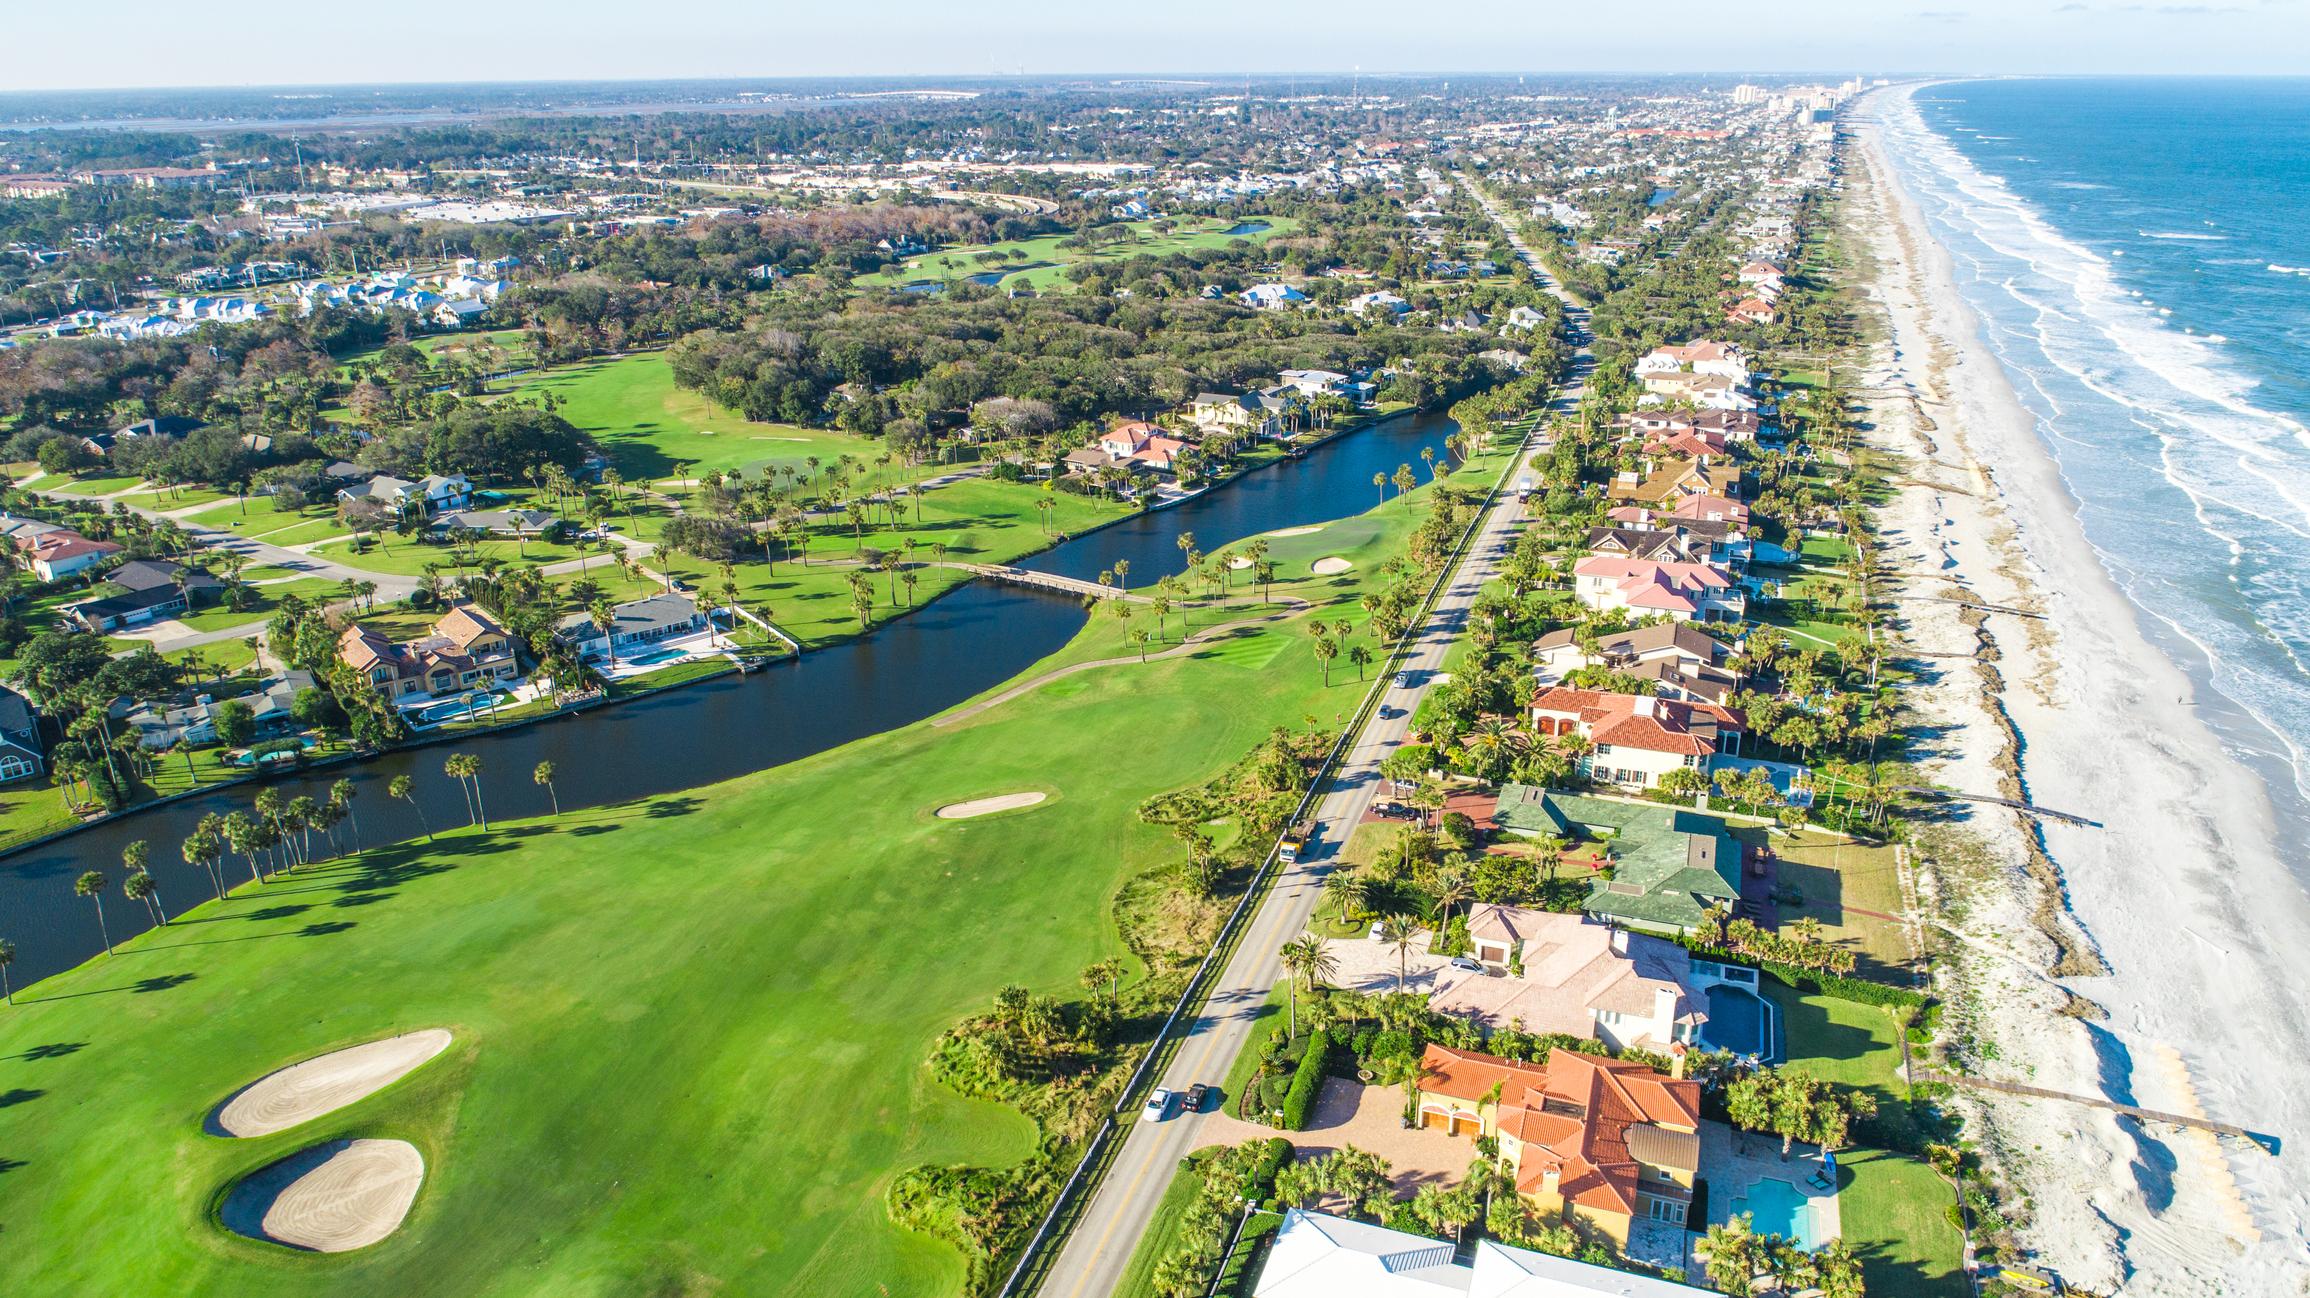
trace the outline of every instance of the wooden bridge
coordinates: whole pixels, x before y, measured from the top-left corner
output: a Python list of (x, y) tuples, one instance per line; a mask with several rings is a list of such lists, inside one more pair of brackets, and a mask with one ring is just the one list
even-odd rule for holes
[(1136, 593), (1127, 593), (1109, 585), (1005, 565), (948, 562), (940, 565), (973, 573), (979, 576), (1012, 584), (1092, 599), (1125, 599), (1137, 602), (1147, 602), (1148, 596)]
[(2240, 1127), (2203, 1118), (2151, 1110), (2095, 1097), (2084, 1096), (2014, 1083), (2001, 1082), (1918, 1069), (1913, 1077), (1916, 1082), (1932, 1082), (2034, 1098), (2058, 1100), (2107, 1110), (2142, 1121), (2195, 1129), (2249, 1141), (2273, 1157), (2279, 1155), (2281, 1143), (2277, 1137), (2252, 1132)]

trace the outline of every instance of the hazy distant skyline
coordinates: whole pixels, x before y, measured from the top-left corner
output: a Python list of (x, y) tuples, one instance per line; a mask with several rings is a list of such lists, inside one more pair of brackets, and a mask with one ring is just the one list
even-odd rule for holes
[(1269, 74), (1579, 72), (1904, 74), (2071, 73), (2284, 74), (2310, 71), (2310, 0), (2233, 0), (2208, 3), (2113, 3), (2102, 0), (1770, 0), (1654, 0), (1644, 5), (1567, 7), (1501, 0), (1449, 0), (1420, 4), (1366, 0), (1174, 0), (1161, 4), (1086, 6), (1074, 0), (991, 0), (975, 5), (898, 0), (853, 7), (705, 0), (659, 9), (622, 0), (411, 0), (378, 7), (250, 0), (223, 9), (168, 0), (113, 0), (100, 5), (21, 4), (10, 14), (0, 90), (194, 86), (896, 75), (933, 76), (1196, 73)]

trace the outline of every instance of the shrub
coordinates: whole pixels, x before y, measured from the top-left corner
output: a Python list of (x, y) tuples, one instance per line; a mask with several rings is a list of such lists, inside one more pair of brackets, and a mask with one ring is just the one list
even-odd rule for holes
[(1304, 1130), (1322, 1084), (1330, 1047), (1328, 1030), (1319, 1029), (1311, 1035), (1306, 1050), (1293, 1077), (1282, 1107), (1284, 1129)]

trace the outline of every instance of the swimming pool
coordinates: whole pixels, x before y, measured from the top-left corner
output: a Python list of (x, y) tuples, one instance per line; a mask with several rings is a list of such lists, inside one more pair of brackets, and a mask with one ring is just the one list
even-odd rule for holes
[(1808, 1198), (1789, 1182), (1767, 1178), (1750, 1184), (1744, 1197), (1733, 1199), (1732, 1212), (1736, 1216), (1743, 1213), (1751, 1215), (1753, 1231), (1760, 1234), (1776, 1234), (1809, 1251), (1816, 1245), (1812, 1237), (1812, 1214)]
[(1754, 1055), (1769, 1061), (1778, 1057), (1767, 1005), (1758, 995), (1743, 988), (1718, 983), (1706, 987), (1709, 1017), (1701, 1032), (1705, 1045), (1743, 1055)]
[(667, 648), (653, 651), (639, 656), (621, 659), (623, 664), (629, 666), (647, 666), (665, 663), (688, 656), (688, 651), (678, 648)]
[[(428, 723), (433, 723), (464, 716), (470, 711), (478, 715), (491, 706), (492, 696), (486, 693), (477, 693), (431, 704), (415, 711), (416, 720)], [(502, 703), (511, 696), (497, 695), (497, 701)]]

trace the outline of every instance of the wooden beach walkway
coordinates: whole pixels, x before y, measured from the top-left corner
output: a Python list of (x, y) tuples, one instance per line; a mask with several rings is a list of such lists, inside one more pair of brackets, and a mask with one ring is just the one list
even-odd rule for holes
[(2277, 1137), (2255, 1133), (2238, 1126), (2204, 1118), (2152, 1110), (2108, 1100), (2025, 1085), (1918, 1069), (1913, 1074), (1915, 1082), (1931, 1082), (2033, 1098), (2056, 1100), (2108, 1110), (2141, 1121), (2165, 1124), (2249, 1141), (2273, 1157), (2280, 1153), (2280, 1142)]

